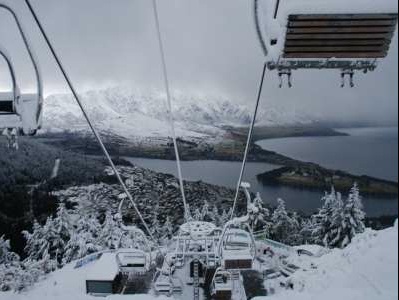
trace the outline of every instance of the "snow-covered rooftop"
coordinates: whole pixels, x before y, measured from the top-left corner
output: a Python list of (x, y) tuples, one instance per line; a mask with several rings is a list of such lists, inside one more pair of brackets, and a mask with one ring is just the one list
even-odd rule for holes
[(118, 265), (116, 259), (116, 253), (104, 253), (99, 260), (95, 262), (90, 266), (90, 270), (87, 275), (86, 279), (93, 281), (113, 281), (118, 274), (119, 270)]

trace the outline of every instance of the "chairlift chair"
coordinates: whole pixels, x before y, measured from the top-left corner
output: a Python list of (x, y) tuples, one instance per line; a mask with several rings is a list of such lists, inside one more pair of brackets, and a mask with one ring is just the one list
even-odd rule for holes
[(229, 300), (232, 298), (234, 285), (233, 287), (233, 280), (231, 272), (221, 269), (223, 268), (218, 268), (215, 273), (212, 281), (211, 290), (211, 295), (213, 299), (218, 300)]
[(41, 75), (36, 57), (33, 52), (31, 45), (19, 20), (12, 8), (0, 3), (0, 9), (3, 9), (10, 13), (16, 23), (34, 68), (36, 77), (37, 91), (35, 94), (20, 94), (13, 65), (11, 58), (4, 49), (0, 47), (0, 55), (6, 62), (11, 76), (13, 88), (11, 93), (0, 93), (0, 130), (7, 129), (16, 129), (18, 133), (34, 136), (41, 127), (42, 119), (43, 93), (43, 89)]
[(141, 250), (133, 249), (122, 249), (117, 252), (116, 257), (120, 272), (124, 274), (135, 275), (142, 275), (147, 273), (150, 269), (151, 263), (149, 260), (147, 253)]
[(234, 220), (227, 223), (225, 227), (219, 243), (219, 248), (218, 252), (221, 262), (221, 267), (227, 270), (249, 270), (253, 269), (253, 264), (256, 254), (256, 244), (250, 228), (248, 224), (244, 222), (237, 226), (237, 220)]
[[(281, 80), (280, 87), (282, 87), (283, 76), (287, 76), (289, 88), (292, 86), (291, 78), (292, 70), (307, 69), (338, 69), (341, 73), (342, 82), (341, 87), (345, 87), (345, 78), (349, 77), (351, 87), (354, 86), (353, 77), (356, 70), (366, 72), (375, 70), (379, 60), (387, 56), (397, 26), (398, 18), (397, 6), (391, 5), (384, 5), (383, 1), (378, 9), (369, 8), (360, 1), (351, 1), (347, 8), (332, 0), (324, 0), (323, 9), (315, 9), (320, 3), (306, 3), (306, 1), (292, 0), (265, 0), (267, 7), (260, 8), (260, 0), (255, 0), (255, 17), (257, 30), (261, 44), (266, 56), (267, 67), (271, 70), (277, 70)], [(261, 11), (267, 15), (265, 25), (261, 24)], [(270, 5), (274, 4), (274, 8)]]

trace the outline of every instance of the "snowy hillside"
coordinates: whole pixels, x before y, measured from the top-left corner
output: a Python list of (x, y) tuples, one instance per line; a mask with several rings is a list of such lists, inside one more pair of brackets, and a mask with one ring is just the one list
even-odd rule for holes
[[(359, 236), (344, 250), (335, 250), (319, 258), (309, 258), (304, 262), (318, 266), (311, 271), (300, 271), (294, 275), (292, 281), (295, 287), (295, 291), (280, 290), (273, 296), (254, 298), (258, 300), (289, 300), (293, 299), (302, 300), (311, 300), (315, 299), (332, 300), (340, 299), (347, 300), (393, 300), (398, 298), (398, 224), (393, 228), (378, 232), (370, 230)], [(38, 284), (31, 290), (22, 294), (6, 293), (0, 293), (0, 300), (93, 300), (98, 298), (85, 295), (85, 280), (92, 267), (91, 263), (79, 269), (74, 269), (75, 264), (71, 264), (52, 274), (44, 281)], [(169, 299), (173, 298), (154, 298), (150, 296), (139, 295), (135, 296), (129, 295), (127, 296), (111, 296), (104, 299), (129, 299), (136, 300)]]
[[(103, 132), (107, 132), (125, 137), (164, 137), (170, 135), (170, 126), (168, 122), (167, 108), (164, 94), (154, 91), (145, 94), (128, 88), (119, 87), (96, 91), (87, 92), (81, 95), (85, 105), (95, 123)], [(253, 107), (252, 102), (245, 106), (236, 104), (226, 99), (188, 96), (181, 93), (174, 92), (173, 109), (177, 127), (178, 135), (191, 137), (218, 136), (224, 133), (222, 126), (241, 126), (250, 124)], [(71, 95), (54, 95), (48, 97), (45, 102), (44, 117), (44, 130), (49, 131), (58, 131), (62, 130), (81, 131), (87, 130), (87, 126), (78, 107), (74, 101)], [(310, 118), (304, 115), (300, 116), (295, 113), (290, 113), (270, 108), (267, 112), (261, 111), (258, 118), (258, 125), (270, 125), (309, 124)]]
[(369, 230), (355, 238), (355, 240), (344, 250), (334, 250), (328, 254), (311, 262), (318, 267), (311, 271), (301, 271), (295, 274), (291, 280), (294, 285), (294, 291), (282, 291), (270, 297), (264, 298), (256, 298), (256, 300), (289, 300), (293, 299), (300, 300), (314, 300), (318, 299), (329, 300), (343, 299), (344, 300), (391, 300), (398, 299), (398, 225), (396, 221), (395, 227), (384, 231), (378, 232)]

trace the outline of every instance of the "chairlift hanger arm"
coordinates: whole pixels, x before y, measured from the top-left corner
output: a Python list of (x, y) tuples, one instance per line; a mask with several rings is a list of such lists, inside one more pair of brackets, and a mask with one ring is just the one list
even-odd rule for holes
[(43, 107), (43, 88), (41, 72), (38, 63), (36, 56), (32, 48), (29, 40), (19, 19), (17, 15), (12, 8), (0, 2), (0, 9), (3, 9), (7, 11), (11, 14), (15, 21), (24, 43), (31, 60), (32, 64), (34, 68), (37, 84), (38, 107), (36, 118), (36, 122), (40, 125), (41, 121), (41, 115)]
[(12, 84), (13, 97), (14, 101), (14, 105), (18, 100), (19, 96), (19, 92), (18, 85), (17, 86), (15, 71), (10, 57), (5, 50), (0, 47), (0, 56), (2, 56), (6, 62), (7, 65), (10, 73)]

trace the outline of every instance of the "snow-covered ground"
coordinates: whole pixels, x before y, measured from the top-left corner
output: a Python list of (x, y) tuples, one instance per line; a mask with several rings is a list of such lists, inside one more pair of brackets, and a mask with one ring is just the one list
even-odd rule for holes
[[(92, 91), (84, 93), (81, 96), (90, 116), (101, 131), (128, 138), (139, 137), (167, 137), (171, 135), (166, 102), (164, 94), (157, 91), (141, 92), (125, 87), (115, 87), (102, 90)], [(243, 106), (226, 99), (222, 99), (218, 97), (186, 95), (178, 92), (173, 92), (173, 112), (178, 136), (199, 138), (213, 136), (222, 136), (225, 132), (222, 127), (226, 125), (231, 126), (241, 126), (250, 124), (252, 116), (253, 105)], [(49, 96), (45, 101), (43, 125), (45, 131), (57, 132), (67, 130), (81, 132), (89, 131), (87, 125), (79, 108), (70, 94)], [(259, 112), (258, 125), (279, 125), (308, 124), (312, 122), (310, 117), (304, 113), (283, 111), (275, 108)]]
[[(338, 299), (347, 300), (398, 300), (398, 223), (395, 227), (379, 232), (369, 230), (355, 239), (345, 250), (335, 250), (319, 258), (313, 258), (307, 262), (316, 265), (317, 269), (306, 268), (307, 271), (298, 271), (292, 278), (295, 287), (295, 291), (280, 290), (274, 295), (267, 297), (260, 297), (255, 300), (321, 300), (334, 300)], [(93, 265), (89, 265), (79, 269), (74, 269), (74, 264), (70, 264), (63, 269), (51, 274), (46, 280), (39, 283), (29, 291), (20, 294), (8, 293), (0, 293), (0, 300), (90, 300), (99, 299), (85, 294), (85, 280)], [(112, 296), (105, 298), (111, 300), (126, 299), (135, 300), (172, 299), (164, 297), (155, 298), (150, 296), (141, 295)]]
[(256, 298), (256, 300), (332, 300), (340, 299), (345, 300), (398, 300), (398, 224), (396, 223), (395, 227), (379, 232), (368, 230), (363, 234), (358, 236), (345, 250), (335, 250), (330, 253), (318, 258), (311, 260), (318, 268), (316, 269), (307, 268), (307, 271), (300, 271), (294, 275), (292, 279), (295, 289), (294, 291), (279, 291), (274, 296)]

